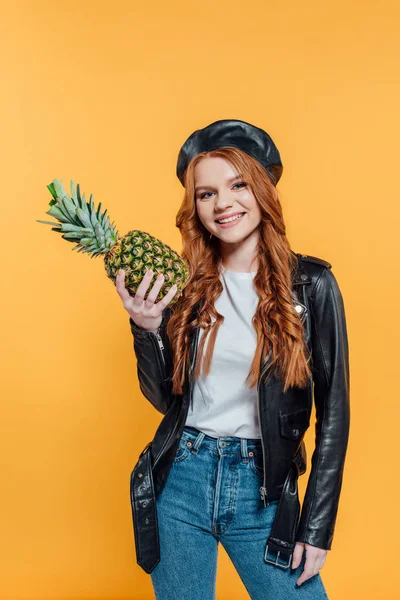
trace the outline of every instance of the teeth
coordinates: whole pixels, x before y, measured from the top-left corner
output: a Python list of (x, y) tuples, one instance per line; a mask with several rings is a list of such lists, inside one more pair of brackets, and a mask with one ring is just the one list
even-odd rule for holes
[(243, 215), (244, 214), (240, 214), (230, 218), (222, 220), (218, 220), (217, 222), (222, 223), (227, 223), (236, 220), (240, 219)]

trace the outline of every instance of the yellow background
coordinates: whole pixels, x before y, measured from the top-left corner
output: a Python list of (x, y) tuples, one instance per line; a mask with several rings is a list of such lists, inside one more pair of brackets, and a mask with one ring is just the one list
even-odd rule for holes
[[(161, 418), (139, 391), (129, 318), (111, 281), (106, 276), (102, 259), (71, 251), (73, 246), (36, 219), (48, 220), (49, 184), (54, 178), (81, 183), (81, 190), (105, 207), (122, 235), (132, 228), (145, 229), (180, 251), (180, 235), (174, 220), (184, 191), (174, 172), (179, 148), (192, 131), (220, 118), (240, 118), (266, 129), (277, 144), (285, 167), (279, 188), (292, 249), (330, 260), (344, 296), (351, 354), (351, 433), (334, 542), (321, 572), (330, 600), (399, 599), (397, 559), (399, 555), (397, 442), (399, 435), (399, 196), (400, 82), (399, 3), (394, 1), (322, 2), (212, 0), (153, 2), (75, 0), (2, 2), (1, 27), (1, 186), (2, 308), (0, 598), (153, 598), (150, 578), (135, 562), (128, 478), (142, 448), (151, 439)], [(225, 551), (220, 545), (217, 586), (218, 600), (249, 598)], [(312, 426), (305, 437), (310, 461), (314, 438)], [(300, 481), (302, 498), (310, 466)]]

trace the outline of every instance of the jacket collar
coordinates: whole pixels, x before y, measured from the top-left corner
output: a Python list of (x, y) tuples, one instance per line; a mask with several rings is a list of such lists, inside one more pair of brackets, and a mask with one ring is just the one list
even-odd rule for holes
[(297, 266), (292, 276), (292, 284), (294, 285), (303, 284), (307, 284), (311, 283), (311, 278), (305, 269), (304, 266), (301, 254), (295, 253), (292, 251), (297, 257)]

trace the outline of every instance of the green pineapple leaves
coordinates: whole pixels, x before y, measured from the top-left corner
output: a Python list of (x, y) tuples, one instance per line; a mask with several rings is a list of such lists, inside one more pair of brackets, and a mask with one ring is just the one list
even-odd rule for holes
[(118, 239), (118, 232), (110, 220), (109, 216), (106, 217), (107, 209), (101, 215), (101, 202), (95, 210), (92, 193), (90, 199), (87, 203), (84, 193), (81, 197), (79, 182), (75, 190), (73, 180), (70, 181), (71, 197), (66, 194), (61, 180), (55, 179), (47, 186), (52, 196), (49, 203), (50, 207), (47, 213), (59, 221), (59, 223), (37, 220), (37, 222), (56, 226), (51, 230), (63, 233), (62, 237), (68, 241), (77, 243), (73, 250), (90, 253), (92, 257), (107, 253), (115, 244)]

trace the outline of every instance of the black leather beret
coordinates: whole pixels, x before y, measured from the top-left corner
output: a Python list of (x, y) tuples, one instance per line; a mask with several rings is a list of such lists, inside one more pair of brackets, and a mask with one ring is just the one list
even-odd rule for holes
[(196, 130), (190, 135), (181, 148), (178, 157), (176, 171), (177, 176), (184, 186), (184, 174), (189, 163), (193, 157), (202, 152), (223, 147), (235, 147), (242, 150), (257, 160), (265, 169), (273, 184), (277, 184), (281, 176), (283, 168), (278, 149), (269, 135), (264, 130), (242, 120), (230, 119), (223, 119), (214, 122), (204, 128)]

